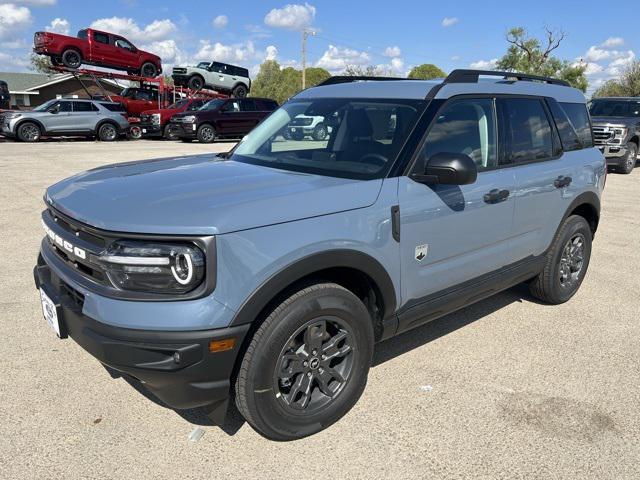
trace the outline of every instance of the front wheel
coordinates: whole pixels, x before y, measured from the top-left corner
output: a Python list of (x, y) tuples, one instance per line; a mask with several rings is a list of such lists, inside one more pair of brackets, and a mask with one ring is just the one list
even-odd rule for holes
[(188, 83), (188, 88), (196, 91), (202, 89), (204, 86), (204, 79), (198, 75), (193, 75), (195, 76), (190, 77)]
[(620, 168), (621, 173), (626, 174), (630, 174), (635, 167), (637, 161), (638, 149), (637, 145), (630, 141), (627, 145), (627, 152), (624, 158), (623, 157), (623, 162)]
[(569, 300), (578, 290), (586, 274), (590, 259), (592, 243), (592, 232), (588, 223), (583, 216), (573, 215), (565, 220), (559, 230), (546, 256), (543, 271), (530, 282), (530, 289), (533, 296), (549, 304), (560, 304)]
[(318, 124), (314, 129), (312, 136), (314, 140), (319, 141), (325, 140), (328, 134), (327, 129), (324, 125), (325, 124)]
[(142, 65), (140, 72), (141, 76), (148, 78), (154, 78), (158, 75), (158, 71), (157, 66), (150, 62), (147, 62)]
[(24, 142), (35, 142), (39, 140), (42, 134), (40, 127), (36, 123), (30, 122), (23, 122), (18, 128), (17, 133), (18, 139)]
[(177, 136), (174, 128), (169, 124), (168, 124), (164, 127), (163, 134), (164, 139), (172, 141), (177, 140)]
[(214, 129), (211, 125), (207, 124), (203, 124), (198, 128), (197, 133), (197, 137), (200, 143), (212, 143), (216, 138), (216, 133)]
[(242, 360), (235, 387), (237, 407), (250, 425), (265, 437), (277, 440), (294, 440), (319, 432), (343, 417), (359, 399), (365, 387), (372, 357), (374, 336), (372, 322), (368, 311), (360, 299), (348, 290), (334, 283), (322, 283), (307, 287), (290, 296), (272, 311), (255, 333)]

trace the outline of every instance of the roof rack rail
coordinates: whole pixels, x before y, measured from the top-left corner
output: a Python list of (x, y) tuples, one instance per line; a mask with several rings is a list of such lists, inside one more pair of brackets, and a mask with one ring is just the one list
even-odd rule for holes
[(492, 71), (465, 69), (458, 69), (453, 71), (445, 78), (444, 83), (477, 83), (480, 76), (496, 76), (506, 78), (514, 78), (520, 81), (534, 81), (563, 86), (571, 86), (567, 81), (549, 77), (514, 72), (496, 71)]
[(331, 77), (315, 86), (323, 86), (339, 84), (346, 83), (350, 83), (358, 81), (392, 81), (409, 80), (413, 80), (413, 79), (398, 77), (369, 76), (341, 76), (340, 75)]

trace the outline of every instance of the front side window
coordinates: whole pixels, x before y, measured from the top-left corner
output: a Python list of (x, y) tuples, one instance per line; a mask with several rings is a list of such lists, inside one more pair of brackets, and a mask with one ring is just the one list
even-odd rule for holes
[(116, 47), (124, 49), (129, 51), (133, 51), (134, 49), (133, 45), (126, 40), (121, 38), (117, 38), (114, 43)]
[(71, 102), (65, 101), (61, 101), (50, 105), (52, 106), (48, 109), (51, 113), (52, 112), (58, 113), (71, 112), (72, 110)]
[(560, 103), (561, 108), (564, 110), (578, 135), (584, 148), (594, 147), (590, 118), (585, 104), (579, 103)]
[(543, 160), (552, 158), (554, 154), (552, 130), (544, 108), (540, 100), (527, 98), (510, 98), (503, 100), (506, 129), (506, 138), (510, 162), (515, 163), (520, 163)]
[[(424, 100), (381, 100), (330, 98), (293, 100), (285, 104), (268, 117), (243, 139), (231, 156), (232, 160), (286, 170), (330, 176), (367, 180), (384, 177), (390, 169), (405, 141), (413, 129), (426, 104)], [(324, 126), (323, 135), (314, 137), (311, 132), (304, 133), (304, 137), (298, 136), (300, 118), (308, 118)]]
[(238, 101), (230, 101), (226, 103), (222, 109), (223, 112), (240, 112), (240, 102)]
[(225, 102), (225, 100), (221, 99), (214, 99), (216, 100), (211, 100), (202, 105), (199, 110), (216, 110), (220, 108)]
[(423, 149), (418, 157), (417, 169), (422, 172), (429, 159), (434, 155), (440, 153), (455, 153), (467, 155), (473, 159), (479, 171), (485, 170), (496, 167), (498, 163), (497, 150), (497, 139), (495, 105), (493, 99), (460, 99), (449, 102), (438, 114), (427, 136)]

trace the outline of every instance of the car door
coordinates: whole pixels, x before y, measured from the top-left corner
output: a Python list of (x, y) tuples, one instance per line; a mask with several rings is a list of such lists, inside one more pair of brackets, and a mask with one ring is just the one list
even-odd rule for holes
[(135, 47), (127, 40), (122, 37), (113, 36), (115, 51), (114, 66), (119, 66), (129, 68), (133, 70), (137, 69), (139, 66), (138, 55)]
[(73, 119), (73, 124), (72, 126), (73, 130), (80, 132), (89, 131), (94, 131), (99, 117), (98, 113), (99, 111), (97, 107), (91, 102), (85, 102), (73, 101), (72, 104), (73, 111), (72, 115)]
[(93, 31), (92, 34), (92, 39), (90, 52), (91, 54), (91, 61), (94, 62), (104, 63), (106, 65), (110, 65), (113, 60), (114, 55), (113, 48), (110, 44), (110, 39), (108, 34), (103, 32)]
[(55, 133), (69, 131), (73, 121), (72, 118), (72, 106), (71, 101), (67, 101), (61, 100), (51, 106), (47, 112), (48, 114), (42, 118), (44, 124), (47, 132)]
[[(506, 145), (508, 153), (508, 161), (513, 164), (516, 182), (513, 248), (520, 259), (542, 254), (549, 246), (561, 220), (575, 195), (571, 184), (575, 179), (575, 167), (579, 154), (572, 153), (573, 148), (567, 145), (568, 152), (563, 152), (556, 126), (548, 104), (541, 98), (512, 98), (500, 98), (500, 115), (504, 115)], [(559, 124), (569, 122), (566, 118), (558, 120)], [(557, 116), (563, 112), (558, 109)]]
[(220, 109), (220, 114), (216, 129), (219, 134), (224, 135), (241, 135), (245, 129), (246, 117), (245, 119), (246, 113), (242, 112), (239, 99), (230, 99)]
[(210, 76), (212, 85), (214, 87), (217, 89), (226, 90), (231, 90), (232, 86), (232, 76), (229, 74), (227, 65), (222, 63), (217, 62), (213, 62), (209, 68), (212, 73)]
[[(400, 177), (398, 194), (399, 202), (401, 267), (402, 273), (401, 290), (403, 303), (407, 308), (416, 307), (465, 283), (497, 271), (509, 263), (512, 257), (507, 248), (511, 234), (514, 209), (514, 200), (511, 194), (515, 186), (514, 171), (500, 166), (498, 131), (495, 102), (493, 98), (463, 98), (451, 99), (442, 107), (434, 120), (412, 167), (411, 173), (423, 173), (427, 161), (436, 153), (461, 153), (469, 155), (476, 163), (478, 170), (477, 181), (468, 185), (443, 185), (419, 183), (411, 179), (411, 175)], [(400, 318), (400, 329), (410, 328), (416, 320)]]

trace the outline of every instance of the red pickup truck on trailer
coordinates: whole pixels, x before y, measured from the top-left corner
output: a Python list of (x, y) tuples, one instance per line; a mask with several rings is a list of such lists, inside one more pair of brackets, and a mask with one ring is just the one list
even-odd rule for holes
[(118, 35), (91, 29), (79, 30), (77, 38), (50, 32), (36, 32), (34, 36), (34, 53), (50, 56), (53, 65), (59, 66), (63, 65), (68, 68), (77, 69), (83, 64), (87, 64), (127, 71), (130, 74), (153, 78), (162, 72), (160, 56), (137, 49), (133, 44), (123, 37)]

